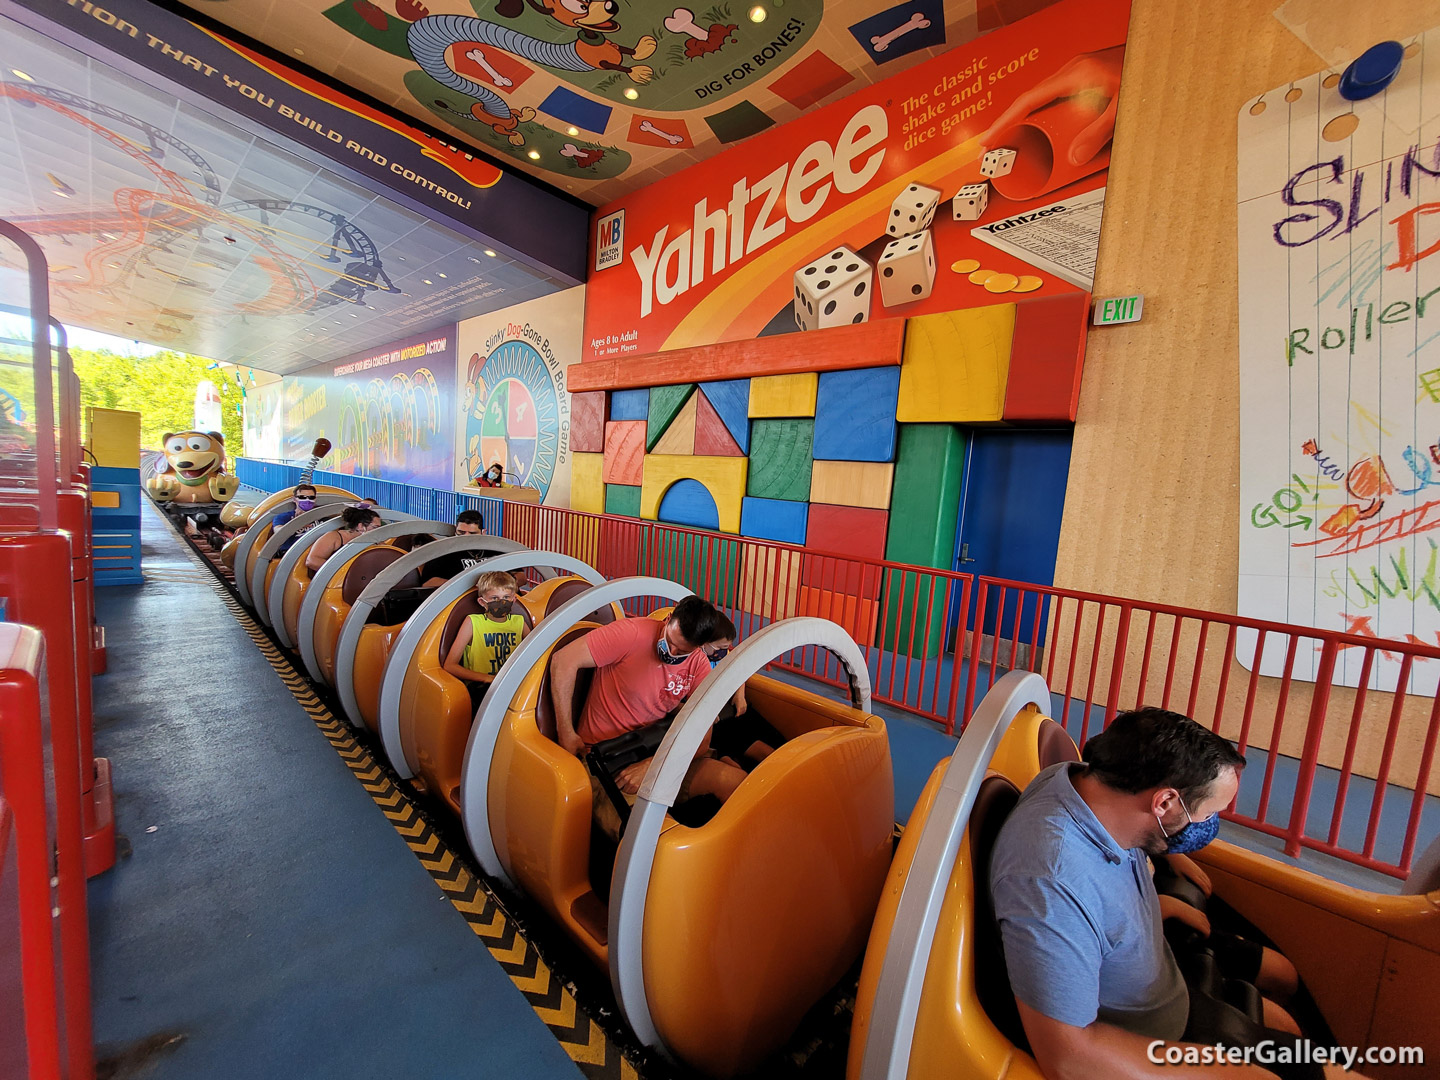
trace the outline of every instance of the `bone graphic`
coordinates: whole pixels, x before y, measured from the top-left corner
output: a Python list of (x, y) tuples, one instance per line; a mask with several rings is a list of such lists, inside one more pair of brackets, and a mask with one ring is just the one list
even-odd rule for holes
[(686, 8), (676, 8), (671, 17), (664, 20), (665, 28), (674, 33), (683, 33), (697, 40), (704, 41), (708, 40), (708, 32), (696, 23), (694, 13)]
[(566, 142), (562, 147), (560, 151), (561, 156), (572, 158), (580, 156), (582, 152), (574, 144)]
[(499, 73), (486, 59), (483, 53), (477, 49), (472, 49), (466, 54), (468, 58), (483, 68), (489, 75), (494, 84), (498, 87), (513, 87), (513, 82)]
[(653, 126), (649, 120), (642, 120), (639, 126), (639, 130), (653, 134), (664, 139), (672, 145), (677, 145), (684, 141), (684, 137), (664, 131)]
[(911, 16), (909, 20), (884, 35), (871, 37), (872, 46), (876, 52), (884, 52), (892, 42), (913, 30), (926, 28), (930, 26), (930, 21), (922, 14), (918, 12)]

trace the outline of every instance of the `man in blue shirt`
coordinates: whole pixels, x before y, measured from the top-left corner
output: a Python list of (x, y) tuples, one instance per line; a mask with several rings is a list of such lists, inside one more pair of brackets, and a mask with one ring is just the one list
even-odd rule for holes
[(1244, 759), (1229, 742), (1180, 714), (1149, 708), (1121, 714), (1085, 747), (1085, 762), (1057, 765), (1041, 773), (1029, 786), (999, 833), (991, 866), (991, 888), (1010, 981), (1033, 1055), (1049, 1080), (1149, 1076), (1180, 1080), (1193, 1076), (1274, 1080), (1271, 1073), (1254, 1064), (1161, 1065), (1149, 1053), (1155, 1040), (1215, 1042), (1191, 1016), (1190, 994), (1165, 937), (1147, 856), (1196, 850), (1215, 837), (1219, 813), (1235, 796)]

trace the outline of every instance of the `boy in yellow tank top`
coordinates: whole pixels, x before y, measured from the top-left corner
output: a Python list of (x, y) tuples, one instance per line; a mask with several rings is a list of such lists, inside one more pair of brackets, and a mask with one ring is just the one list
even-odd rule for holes
[(478, 601), (484, 609), (483, 613), (471, 614), (460, 628), (445, 660), (444, 669), (464, 682), (477, 708), (493, 679), (522, 639), (525, 629), (523, 617), (515, 608), (515, 582), (513, 576), (505, 572), (489, 572), (479, 577), (476, 587)]

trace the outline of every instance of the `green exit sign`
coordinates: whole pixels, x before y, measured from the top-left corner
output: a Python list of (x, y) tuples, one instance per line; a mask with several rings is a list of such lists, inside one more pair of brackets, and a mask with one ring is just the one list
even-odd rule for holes
[(1137, 322), (1141, 317), (1143, 306), (1143, 295), (1096, 300), (1094, 310), (1093, 325), (1098, 326), (1112, 325)]

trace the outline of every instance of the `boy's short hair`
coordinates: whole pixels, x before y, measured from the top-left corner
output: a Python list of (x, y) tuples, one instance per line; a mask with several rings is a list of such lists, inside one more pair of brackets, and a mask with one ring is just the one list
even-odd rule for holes
[(495, 589), (518, 591), (515, 576), (505, 571), (490, 571), (481, 575), (476, 581), (476, 591), (477, 597)]
[(468, 509), (458, 513), (456, 520), (456, 524), (469, 524), (478, 526), (484, 531), (485, 525), (483, 516), (478, 510)]

